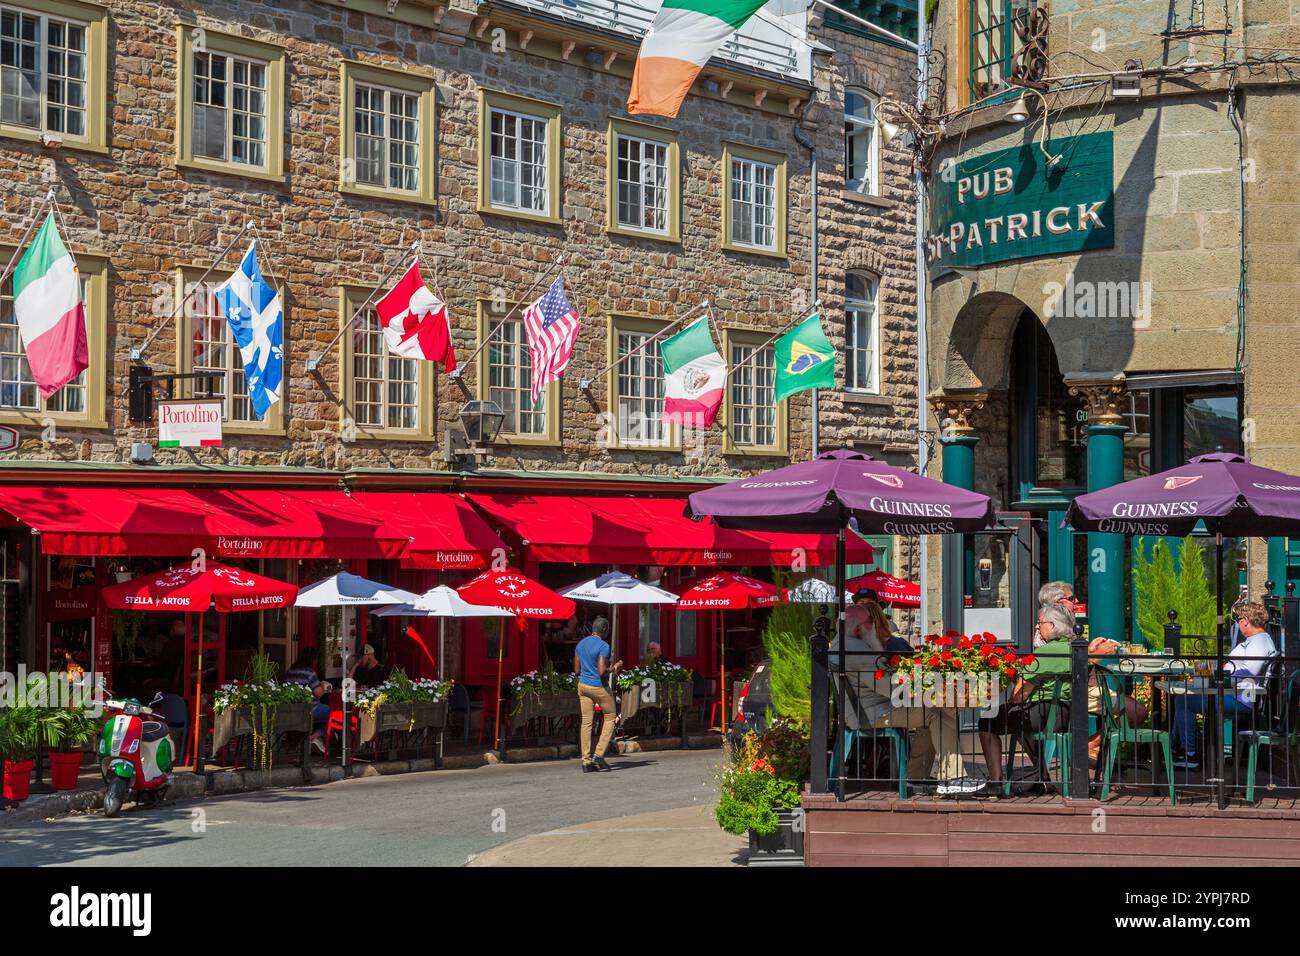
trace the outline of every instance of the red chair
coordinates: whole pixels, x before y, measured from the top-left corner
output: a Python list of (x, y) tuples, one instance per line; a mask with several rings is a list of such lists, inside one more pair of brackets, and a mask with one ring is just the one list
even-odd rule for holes
[[(326, 750), (325, 759), (327, 763), (330, 756), (330, 746), (333, 736), (336, 731), (341, 735), (343, 730), (342, 693), (336, 691), (329, 696), (330, 713), (326, 731)], [(358, 734), (358, 721), (356, 712), (354, 708), (349, 713), (349, 725), (350, 739), (355, 742)]]

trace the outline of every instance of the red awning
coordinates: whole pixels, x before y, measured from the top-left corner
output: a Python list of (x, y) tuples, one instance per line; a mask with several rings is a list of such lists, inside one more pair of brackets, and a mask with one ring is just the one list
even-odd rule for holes
[(507, 555), (507, 547), (476, 510), (459, 495), (447, 493), (385, 492), (355, 492), (351, 498), (369, 511), (383, 516), (387, 528), (408, 538), (408, 546), (403, 555), (403, 565), (415, 568), (480, 569), (489, 567), (497, 555), (504, 561)]
[[(458, 559), (447, 566), (482, 567), (490, 562), (493, 548), (503, 546), (480, 519), (473, 540), (456, 537), (457, 524), (445, 516), (471, 511), (453, 496), (441, 494), (367, 493), (351, 496), (339, 491), (289, 491), (262, 489), (179, 489), (75, 488), (56, 486), (0, 487), (0, 509), (41, 533), (42, 549), (49, 554), (84, 555), (188, 556), (195, 548), (217, 557), (314, 558), (398, 558), (417, 541), (435, 541)], [(468, 561), (460, 552), (477, 551)], [(426, 499), (447, 499), (442, 505)]]
[[(828, 566), (834, 564), (834, 536), (826, 535), (725, 530), (708, 521), (694, 521), (684, 516), (682, 499), (543, 496), (508, 494), (475, 494), (467, 497), (527, 547), (530, 558), (544, 562), (640, 565), (732, 567), (764, 565), (786, 567), (803, 561), (809, 566)], [(855, 534), (848, 534), (847, 563), (863, 564), (872, 562), (872, 547)]]

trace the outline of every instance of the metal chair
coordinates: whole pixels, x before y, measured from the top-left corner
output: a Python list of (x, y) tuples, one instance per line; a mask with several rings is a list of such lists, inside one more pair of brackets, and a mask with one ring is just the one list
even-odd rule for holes
[(1104, 725), (1103, 734), (1106, 747), (1105, 764), (1101, 797), (1103, 801), (1108, 798), (1113, 774), (1118, 762), (1121, 743), (1146, 744), (1156, 744), (1160, 746), (1164, 762), (1171, 805), (1176, 805), (1172, 756), (1169, 732), (1151, 727), (1135, 727), (1130, 724), (1126, 707), (1121, 703), (1125, 698), (1124, 683), (1119, 674), (1099, 664), (1094, 670), (1101, 684)]
[[(1296, 671), (1287, 682), (1282, 697), (1279, 711), (1266, 707), (1263, 715), (1265, 722), (1264, 728), (1238, 729), (1237, 736), (1245, 738), (1248, 744), (1247, 779), (1245, 798), (1248, 803), (1254, 800), (1255, 784), (1260, 746), (1282, 745), (1290, 752), (1300, 747), (1300, 671)], [(1281, 657), (1277, 656), (1268, 666), (1268, 672), (1280, 674)]]

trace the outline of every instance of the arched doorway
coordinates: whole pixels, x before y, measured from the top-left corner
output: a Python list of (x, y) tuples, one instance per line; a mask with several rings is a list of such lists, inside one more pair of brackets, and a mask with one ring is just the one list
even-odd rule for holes
[(1009, 440), (1012, 510), (1030, 512), (1039, 544), (1040, 580), (1063, 580), (1072, 583), (1085, 601), (1086, 575), (1075, 573), (1085, 559), (1083, 540), (1061, 525), (1071, 498), (1086, 491), (1088, 410), (1084, 400), (1070, 391), (1061, 372), (1053, 342), (1044, 326), (1030, 309), (1023, 310), (1018, 320), (1011, 341), (1009, 387)]

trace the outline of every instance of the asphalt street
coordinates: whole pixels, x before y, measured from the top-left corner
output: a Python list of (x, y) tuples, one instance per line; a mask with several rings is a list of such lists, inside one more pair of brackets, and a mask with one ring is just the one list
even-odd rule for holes
[(576, 760), (497, 766), (349, 780), (319, 787), (265, 791), (182, 802), (155, 809), (131, 809), (112, 821), (97, 813), (0, 830), (0, 865), (179, 866), (464, 865), (471, 855), (522, 837), (599, 820), (684, 807), (708, 807), (714, 800), (713, 771), (722, 756), (718, 750), (653, 752), (612, 759), (613, 772), (583, 775)]

